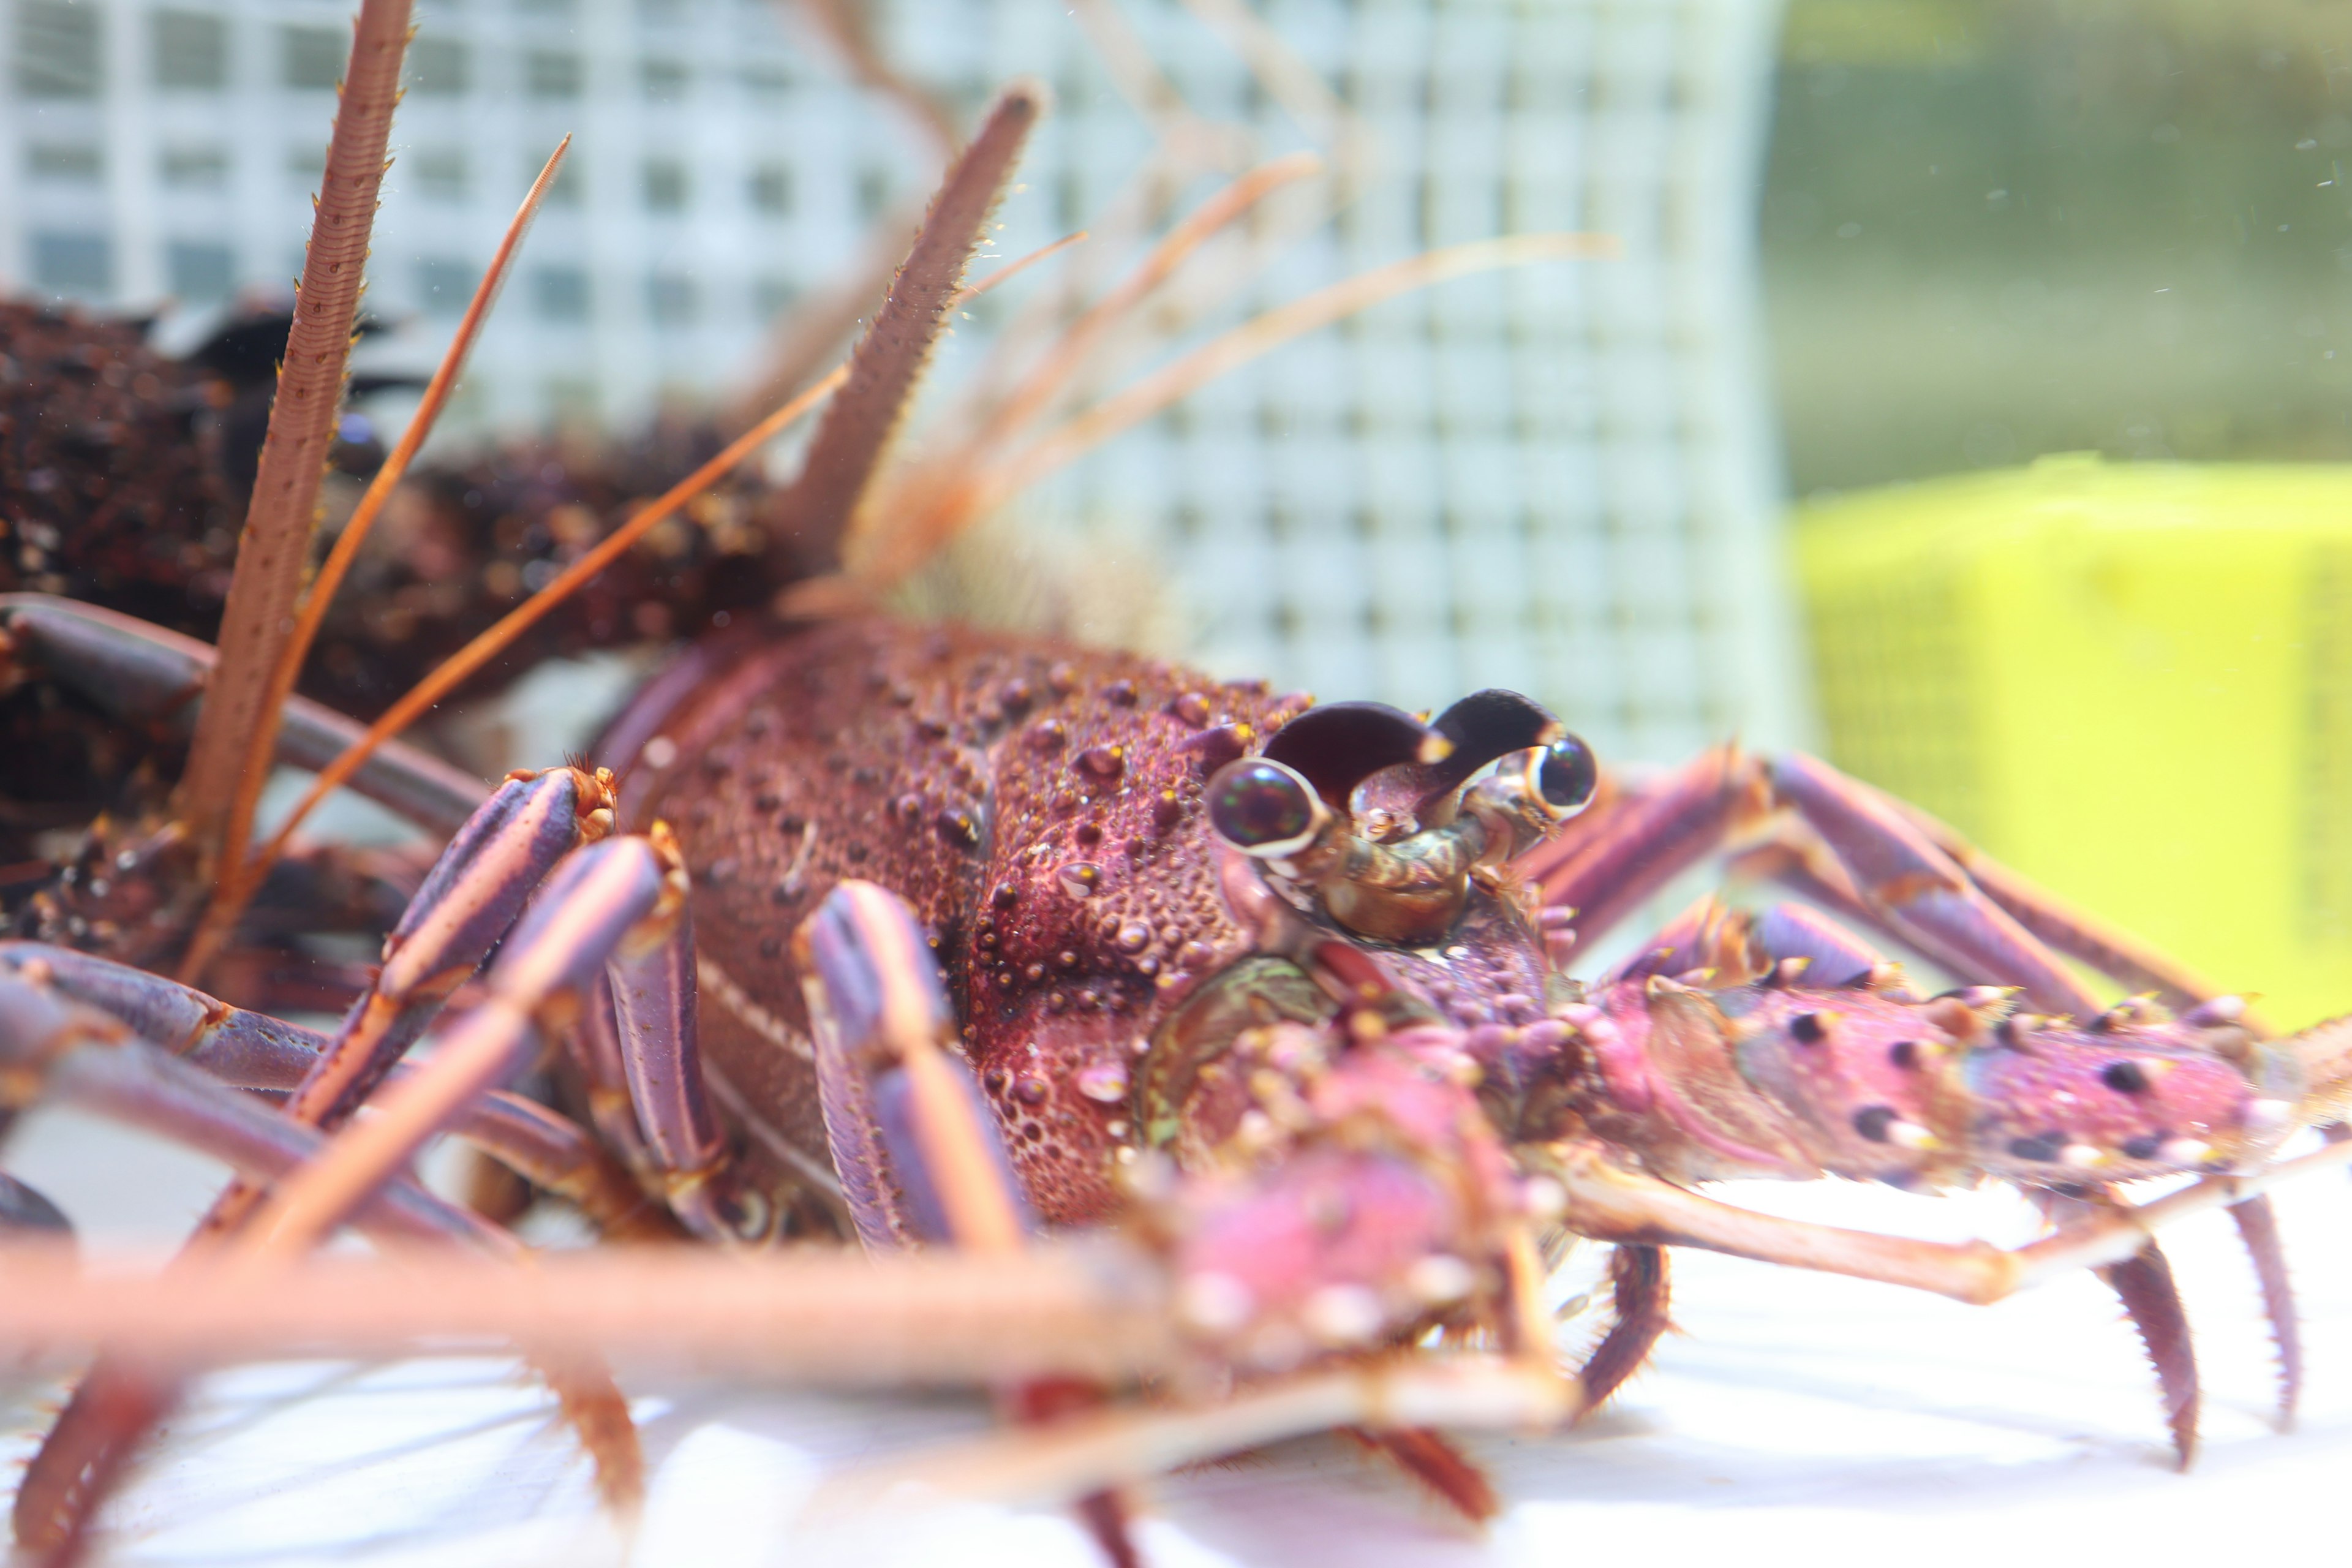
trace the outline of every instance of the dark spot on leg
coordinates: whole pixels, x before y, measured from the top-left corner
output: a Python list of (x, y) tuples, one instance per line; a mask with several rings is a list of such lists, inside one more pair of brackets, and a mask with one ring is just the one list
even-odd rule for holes
[(2144, 1093), (2150, 1087), (2147, 1076), (2137, 1062), (2126, 1060), (2118, 1060), (2107, 1064), (2101, 1073), (2101, 1080), (2108, 1088), (2119, 1093), (2131, 1094)]
[(1890, 1106), (1874, 1105), (1854, 1113), (1852, 1121), (1857, 1133), (1866, 1140), (1874, 1142), (1887, 1142), (1887, 1126), (1897, 1118), (1895, 1110)]
[(2143, 1135), (2127, 1140), (2121, 1146), (2122, 1152), (2128, 1158), (2137, 1161), (2152, 1160), (2157, 1156), (2162, 1142), (2161, 1137), (2155, 1135)]
[(2064, 1144), (2063, 1135), (2053, 1133), (2012, 1140), (2008, 1146), (2009, 1152), (2019, 1159), (2040, 1163), (2055, 1163)]
[(1793, 1016), (1790, 1021), (1789, 1027), (1790, 1035), (1801, 1044), (1813, 1045), (1821, 1043), (1826, 1037), (1827, 1030), (1819, 1014), (1810, 1012)]
[(1889, 1048), (1888, 1055), (1890, 1062), (1897, 1068), (1907, 1070), (1916, 1068), (1918, 1064), (1917, 1042), (1911, 1040), (1895, 1042)]

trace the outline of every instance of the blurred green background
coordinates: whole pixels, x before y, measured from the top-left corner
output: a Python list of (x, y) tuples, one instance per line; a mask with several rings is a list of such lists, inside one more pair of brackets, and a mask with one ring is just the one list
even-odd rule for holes
[(1784, 30), (1760, 224), (1773, 370), (1795, 495), (2020, 462), (2044, 452), (2092, 448), (2116, 458), (2346, 459), (2352, 449), (2352, 5), (2277, 0), (1792, 0)]
[(1793, 0), (1782, 42), (1760, 226), (1766, 310), (1823, 742), (1841, 764), (1927, 806), (2060, 893), (2152, 939), (2227, 985), (2265, 994), (2273, 1020), (2290, 1026), (2352, 1007), (2352, 6), (2287, 0)]

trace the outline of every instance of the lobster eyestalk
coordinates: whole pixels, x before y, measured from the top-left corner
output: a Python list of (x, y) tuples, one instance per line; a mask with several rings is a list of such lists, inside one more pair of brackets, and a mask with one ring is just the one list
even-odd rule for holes
[(1262, 863), (1272, 876), (1318, 895), (1333, 919), (1353, 932), (1409, 946), (1437, 940), (1460, 919), (1474, 880), (1494, 880), (1511, 860), (1540, 842), (1589, 803), (1594, 788), (1590, 752), (1572, 736), (1504, 756), (1495, 773), (1467, 789), (1449, 821), (1389, 843), (1359, 832), (1351, 820), (1330, 809), (1310, 780), (1286, 764), (1263, 756), (1230, 763), (1211, 782), (1212, 821), (1225, 842)]

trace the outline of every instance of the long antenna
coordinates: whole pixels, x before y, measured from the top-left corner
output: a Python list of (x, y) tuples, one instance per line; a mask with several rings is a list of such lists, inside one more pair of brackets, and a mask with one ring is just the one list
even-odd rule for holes
[(414, 415), (341, 531), (304, 599), (294, 629), (280, 650), (246, 752), (223, 837), (214, 894), (180, 967), (181, 981), (197, 985), (255, 889), (254, 874), (245, 862), (259, 796), (271, 771), (280, 716), (341, 582), (380, 514), (430, 433), (457, 383), (468, 354), (488, 316), (530, 225), (558, 174), (572, 141), (568, 134), (551, 156), (515, 214)]
[(791, 546), (826, 570), (835, 565), (851, 518), (899, 423), (975, 251), (1032, 127), (1044, 111), (1046, 95), (1041, 83), (1016, 82), (1000, 97), (971, 142), (950, 169), (885, 301), (851, 358), (848, 381), (829, 407), (783, 506)]
[(307, 564), (326, 464), (334, 440), (357, 308), (410, 24), (411, 0), (362, 0), (304, 262), (296, 306), (224, 614), (218, 660), (172, 807), (207, 868), (218, 865), (252, 734), (264, 721), (271, 674), (294, 627), (293, 614)]

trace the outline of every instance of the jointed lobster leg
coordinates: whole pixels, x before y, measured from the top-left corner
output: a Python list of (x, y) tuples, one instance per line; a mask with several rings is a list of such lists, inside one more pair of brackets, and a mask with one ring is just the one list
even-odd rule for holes
[[(46, 987), (113, 1016), (147, 1041), (165, 1043), (173, 1055), (203, 1069), (215, 1084), (234, 1089), (287, 1092), (298, 1087), (329, 1041), (309, 1029), (224, 1003), (168, 978), (68, 949), (31, 942), (0, 942), (0, 968), (23, 971), (36, 964)], [(451, 1131), (534, 1184), (578, 1205), (607, 1236), (635, 1238), (674, 1234), (626, 1171), (578, 1126), (536, 1101), (499, 1090), (468, 1105)], [(222, 1155), (242, 1173), (250, 1174), (240, 1161)], [(260, 1171), (262, 1179), (275, 1179), (278, 1166)]]
[[(2185, 1470), (2192, 1461), (2197, 1447), (2200, 1398), (2200, 1379), (2186, 1313), (2168, 1259), (2152, 1237), (2132, 1256), (2098, 1267), (2095, 1272), (2116, 1293), (2139, 1336), (2158, 1381), (2179, 1467)], [(2086, 1197), (2056, 1197), (2049, 1205), (2050, 1213), (2063, 1223), (2067, 1216), (2126, 1206), (2111, 1193), (2100, 1190)]]
[(471, 974), (514, 921), (526, 898), (576, 844), (601, 837), (610, 826), (609, 788), (602, 778), (571, 768), (513, 776), (471, 817), (443, 855), (385, 945), (385, 962), (372, 993), (356, 1005), (295, 1099), (292, 1113), (331, 1127), (346, 1119), (436, 1016), (449, 993)]
[[(2198, 1399), (2194, 1350), (2185, 1330), (2185, 1314), (2163, 1258), (2151, 1242), (2146, 1253), (2100, 1269), (2102, 1278), (2116, 1289), (2147, 1346), (2163, 1390), (2168, 1415), (2184, 1466), (2194, 1448)], [(1880, 967), (1877, 955), (1832, 923), (1798, 906), (1782, 905), (1765, 911), (1743, 934), (1761, 952), (1742, 958), (1771, 966), (1801, 957), (1804, 983), (1831, 986), (1865, 983)], [(2261, 1280), (2263, 1303), (2279, 1346), (2282, 1418), (2293, 1409), (2300, 1392), (2299, 1337), (2293, 1295), (2267, 1195), (2256, 1194), (2231, 1209)], [(1697, 917), (1685, 916), (1661, 936), (1671, 942), (1650, 960), (1652, 966), (1717, 964), (1723, 961), (1702, 945), (1695, 952), (1682, 931)], [(2063, 1209), (2076, 1200), (2052, 1197), (2053, 1209)], [(1963, 979), (1993, 978), (1963, 973)]]
[[(273, 1113), (252, 1098), (231, 1090), (148, 1041), (127, 1034), (115, 1020), (65, 1001), (27, 975), (0, 977), (0, 1060), (38, 1086), (40, 1099), (75, 1105), (123, 1124), (142, 1128), (227, 1163), (247, 1179), (274, 1180), (312, 1155), (324, 1140), (317, 1131)], [(354, 1221), (373, 1236), (410, 1241), (461, 1240), (498, 1252), (489, 1226), (404, 1179), (387, 1184)]]
[[(1900, 800), (1874, 790), (1878, 799), (1905, 816), (1963, 869), (1989, 898), (2049, 946), (2094, 968), (2136, 992), (2151, 992), (2168, 1005), (2187, 1009), (2212, 1002), (2222, 991), (2147, 944), (2066, 903), (2053, 893), (1979, 851), (1949, 828)], [(2245, 1012), (2237, 1020), (2260, 1038), (2268, 1033)]]
[[(1604, 821), (1608, 829), (1570, 836), (1531, 857), (1529, 866), (1549, 904), (1572, 906), (1580, 914), (1579, 946), (1586, 945), (1683, 869), (1718, 849), (1778, 806), (1793, 808), (1816, 837), (1828, 863), (1805, 866), (1840, 908), (1864, 916), (1870, 924), (1972, 980), (2021, 986), (2037, 1007), (2088, 1017), (2099, 1012), (2099, 1003), (2042, 943), (1990, 898), (1924, 832), (1870, 789), (1811, 758), (1783, 757), (1766, 763), (1727, 747), (1706, 754), (1639, 795), (1617, 804)], [(1812, 846), (1782, 837), (1800, 855)]]
[(2292, 1425), (2298, 1404), (2303, 1368), (2298, 1313), (2286, 1268), (2274, 1210), (2266, 1194), (2259, 1194), (2228, 1211), (2254, 1265), (2267, 1318), (2273, 1330), (2277, 1353), (2279, 1385), (2278, 1420), (2283, 1428)]
[(0, 1238), (19, 1238), (36, 1235), (71, 1236), (70, 1221), (53, 1203), (37, 1190), (0, 1172)]
[[(955, 1021), (932, 958), (910, 911), (898, 897), (871, 883), (850, 879), (836, 886), (796, 936), (817, 1058), (821, 1098), (830, 1143), (861, 1237), (869, 1248), (887, 1251), (921, 1240), (991, 1255), (1016, 1252), (1035, 1225), (977, 1083), (961, 1058), (950, 1053)], [(1078, 1379), (1032, 1381), (1003, 1391), (999, 1402), (1008, 1415), (1025, 1424), (1054, 1423), (1100, 1405), (1101, 1390)], [(1116, 1489), (1099, 1489), (1075, 1499), (1075, 1510), (1117, 1568), (1139, 1562), (1128, 1532), (1128, 1504)]]
[[(2130, 942), (2101, 930), (1878, 792), (1809, 757), (1783, 757), (1765, 765), (1728, 750), (1710, 754), (1615, 807), (1616, 831), (1571, 842), (1535, 869), (1549, 901), (1587, 905), (1578, 940), (1587, 942), (1628, 906), (1756, 820), (1767, 805), (1792, 808), (1799, 822), (1780, 824), (1756, 861), (1775, 879), (1942, 963), (1967, 983), (2020, 986), (2036, 1006), (2093, 1021), (2104, 1009), (2036, 933), (2127, 984), (2154, 979), (2166, 993), (2223, 1021), (2242, 1011)], [(2102, 1267), (2150, 1349), (2183, 1463), (2194, 1447), (2196, 1369), (2168, 1271), (2153, 1249)], [(1806, 984), (1851, 983), (1868, 974), (1870, 954), (1827, 922), (1787, 907), (1769, 912), (1752, 930), (1766, 961), (1803, 957)], [(2252, 1195), (2239, 1218), (2280, 1348), (2281, 1410), (2291, 1410), (2299, 1392), (2300, 1355), (2293, 1298), (2266, 1197)], [(1679, 922), (1660, 936), (1661, 951), (1634, 963), (1664, 973), (1713, 962), (1694, 945), (1706, 933)], [(1987, 877), (2003, 890), (1997, 899), (1978, 883)]]
[[(374, 991), (355, 1006), (287, 1105), (287, 1115), (330, 1131), (350, 1117), (513, 921), (526, 894), (585, 831), (600, 835), (610, 822), (608, 797), (601, 779), (569, 769), (510, 779), (461, 829), (386, 945), (386, 961)], [(18, 1542), (37, 1551), (66, 1555), (75, 1551), (94, 1503), (107, 1490), (139, 1437), (177, 1401), (175, 1388), (101, 1356), (48, 1435), (16, 1500)], [(257, 1187), (237, 1181), (215, 1202), (198, 1235), (215, 1240), (239, 1228), (264, 1194)], [(600, 1467), (616, 1498), (634, 1498), (638, 1465), (633, 1436), (625, 1445), (599, 1450)], [(618, 1405), (618, 1393), (602, 1384), (567, 1395), (568, 1405)]]
[(2203, 1210), (2239, 1206), (2273, 1183), (2322, 1168), (2352, 1163), (2352, 1145), (2335, 1145), (2278, 1163), (2248, 1176), (2214, 1176), (2144, 1205), (2101, 1206), (2070, 1220), (2051, 1235), (2011, 1251), (1982, 1242), (1955, 1245), (1926, 1242), (1766, 1215), (1726, 1204), (1624, 1166), (1599, 1146), (1576, 1141), (1548, 1146), (1549, 1162), (1568, 1197), (1564, 1223), (1585, 1237), (1613, 1241), (1692, 1246), (1748, 1258), (1908, 1287), (1983, 1306), (2074, 1269), (2105, 1267), (2134, 1257), (2159, 1226)]
[[(38, 595), (0, 595), (0, 632), (6, 639), (0, 668), (19, 678), (34, 673), (54, 679), (127, 721), (191, 729), (218, 656), (213, 647), (162, 627), (91, 605)], [(484, 799), (483, 785), (467, 773), (412, 747), (394, 742), (378, 750), (351, 779), (349, 787), (432, 833), (452, 833)], [(341, 753), (364, 732), (364, 726), (299, 696), (286, 704), (277, 743), (277, 759), (289, 765), (316, 769)]]
[(881, 1496), (910, 1479), (944, 1497), (1065, 1502), (1117, 1483), (1138, 1479), (1307, 1433), (1350, 1427), (1376, 1430), (1455, 1427), (1542, 1430), (1569, 1420), (1584, 1406), (1577, 1385), (1523, 1358), (1464, 1353), (1430, 1359), (1396, 1359), (1292, 1374), (1244, 1388), (1222, 1401), (1192, 1408), (1114, 1408), (1045, 1426), (937, 1447), (915, 1459), (846, 1477), (834, 1489), (834, 1503), (847, 1507)]
[(491, 996), (445, 1032), (433, 1060), (386, 1090), (376, 1101), (377, 1114), (350, 1129), (269, 1197), (252, 1223), (257, 1246), (272, 1252), (299, 1251), (318, 1243), (467, 1103), (522, 1066), (574, 1018), (583, 994), (604, 963), (625, 945), (656, 946), (674, 934), (676, 912), (683, 895), (683, 871), (659, 841), (631, 837), (597, 844), (574, 856), (548, 884), (506, 942), (488, 978)]
[(158, 1044), (228, 1087), (290, 1090), (305, 1077), (327, 1042), (312, 1031), (264, 1015), (234, 1007), (162, 975), (68, 948), (28, 942), (0, 942), (0, 967), (15, 972), (37, 972), (41, 987), (114, 1017), (141, 1037)]
[(888, 1250), (928, 1240), (984, 1252), (1013, 1251), (1034, 1224), (971, 1070), (941, 1047), (953, 1037), (953, 1017), (928, 947), (901, 900), (873, 884), (852, 880), (838, 885), (795, 937), (813, 1029), (828, 1142), (861, 1237), (870, 1248)]
[[(2098, 1001), (2071, 978), (2035, 933), (1978, 885), (1977, 877), (2003, 875), (1990, 858), (1967, 850), (1972, 873), (1964, 871), (1916, 819), (1890, 798), (1810, 758), (1788, 758), (1771, 768), (1776, 793), (1793, 803), (1864, 890), (1864, 902), (1881, 915), (1874, 922), (1953, 968), (1962, 980), (1981, 984), (2026, 983), (2027, 994), (2042, 1006), (2057, 1005), (2087, 1019), (2099, 1012)], [(2182, 1465), (2193, 1455), (2198, 1406), (2195, 1358), (2169, 1269), (2152, 1243), (2147, 1251), (2100, 1270), (2122, 1299), (2156, 1366)], [(2145, 980), (2161, 966), (2163, 987), (2183, 1005), (2213, 1006), (2217, 997), (2175, 966), (2151, 965), (2136, 944), (2069, 919), (2056, 903), (2011, 875), (2003, 880), (2012, 898), (2041, 927), (2065, 941), (2066, 949), (2126, 984)], [(2299, 1394), (2300, 1360), (2294, 1305), (2267, 1196), (2251, 1197), (2238, 1224), (2262, 1282), (2264, 1304), (2280, 1345), (2281, 1411), (2291, 1411)], [(1960, 844), (1947, 829), (1939, 836), (1950, 845)]]
[(1643, 1243), (1618, 1243), (1610, 1262), (1615, 1321), (1579, 1372), (1587, 1409), (1594, 1408), (1613, 1394), (1643, 1363), (1669, 1325), (1667, 1311), (1669, 1294), (1667, 1253), (1662, 1247)]
[(1791, 805), (1822, 838), (1885, 930), (1973, 982), (2021, 986), (2032, 1004), (2044, 1010), (2088, 1018), (2099, 1013), (2102, 1005), (2042, 942), (1984, 894), (1970, 879), (1906, 817), (1888, 807), (1876, 793), (1812, 758), (1791, 756), (1774, 760), (1769, 773), (1776, 798)]
[[(761, 1240), (769, 1234), (772, 1216), (765, 1201), (743, 1191), (736, 1180), (730, 1150), (709, 1103), (698, 1036), (696, 962), (690, 914), (683, 900), (674, 900), (667, 935), (640, 950), (625, 943), (608, 962), (587, 1000), (591, 1010), (608, 1009), (614, 1026), (610, 1045), (635, 1127), (631, 1142), (660, 1181), (667, 1207), (697, 1235), (730, 1245)], [(604, 1016), (600, 1010), (595, 1020), (600, 1036)]]

